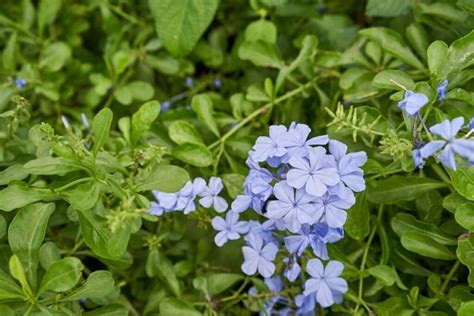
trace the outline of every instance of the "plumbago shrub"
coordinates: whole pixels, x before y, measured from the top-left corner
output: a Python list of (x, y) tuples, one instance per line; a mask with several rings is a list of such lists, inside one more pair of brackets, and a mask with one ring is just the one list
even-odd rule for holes
[(474, 4), (468, 0), (445, 1), (345, 0), (319, 1), (273, 0), (222, 1), (27, 0), (1, 3), (0, 18), (0, 315), (459, 315), (474, 315)]

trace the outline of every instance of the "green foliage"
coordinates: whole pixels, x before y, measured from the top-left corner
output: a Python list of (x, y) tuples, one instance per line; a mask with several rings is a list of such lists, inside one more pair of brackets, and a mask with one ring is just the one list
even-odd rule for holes
[[(428, 158), (422, 171), (413, 166), (413, 150), (420, 140), (430, 140), (417, 118), (406, 117), (397, 106), (407, 90), (426, 94), (429, 100), (420, 113), (428, 127), (447, 119), (463, 116), (466, 124), (474, 115), (474, 6), (471, 1), (409, 0), (327, 1), (268, 0), (234, 1), (198, 0), (120, 1), (25, 0), (1, 2), (0, 17), (0, 315), (250, 315), (259, 311), (273, 294), (259, 278), (246, 276), (241, 272), (242, 257), (239, 240), (224, 248), (215, 247), (211, 220), (217, 212), (199, 207), (187, 217), (177, 211), (158, 217), (149, 213), (154, 191), (176, 193), (192, 178), (218, 176), (224, 180), (224, 197), (230, 202), (243, 192), (247, 155), (256, 139), (266, 133), (270, 124), (308, 123), (316, 136), (326, 134), (349, 145), (349, 151), (365, 151), (369, 157), (364, 167), (367, 190), (357, 194), (355, 204), (348, 212), (344, 240), (329, 247), (329, 256), (344, 263), (349, 289), (342, 303), (317, 313), (336, 315), (474, 315), (474, 167), (457, 160), (457, 171), (442, 167), (437, 158)], [(439, 100), (437, 88), (444, 79), (449, 81), (445, 100)], [(302, 292), (296, 285), (287, 290), (291, 298)], [(474, 135), (465, 128), (459, 136), (472, 140)], [(254, 286), (259, 295), (246, 294)]]

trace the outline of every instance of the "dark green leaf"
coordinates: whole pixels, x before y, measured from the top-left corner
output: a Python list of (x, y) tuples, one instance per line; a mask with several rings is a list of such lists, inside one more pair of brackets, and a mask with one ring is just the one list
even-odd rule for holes
[(207, 282), (208, 286), (209, 294), (214, 295), (220, 294), (231, 287), (238, 282), (245, 278), (240, 274), (226, 273), (220, 273), (218, 274), (213, 274), (207, 277)]
[(11, 185), (1, 191), (0, 192), (0, 210), (8, 212), (28, 205), (32, 203), (47, 199), (50, 199), (57, 196), (57, 194), (48, 189), (43, 189), (29, 188), (23, 185), (16, 185)]
[(243, 192), (243, 186), (245, 179), (246, 178), (242, 175), (238, 174), (225, 174), (221, 175), (224, 185), (229, 195), (232, 199), (235, 199), (237, 195), (242, 194)]
[(208, 128), (218, 137), (220, 136), (219, 130), (216, 122), (214, 118), (213, 102), (208, 94), (197, 94), (192, 99), (192, 107), (193, 111), (197, 114), (199, 120)]
[(26, 178), (29, 174), (23, 167), (21, 164), (15, 164), (11, 166), (0, 172), (0, 185), (5, 185), (9, 183), (10, 181), (15, 180), (22, 180)]
[(79, 185), (68, 193), (71, 206), (78, 210), (85, 210), (93, 208), (97, 201), (98, 200), (100, 191), (98, 185), (94, 182), (90, 182), (88, 183), (84, 183)]
[(467, 229), (471, 232), (474, 232), (474, 203), (465, 203), (460, 206), (456, 209), (455, 216), (456, 222), (457, 222), (463, 227)]
[(166, 283), (175, 296), (180, 297), (181, 295), (181, 289), (172, 265), (170, 260), (160, 251), (154, 249), (149, 252), (148, 258), (146, 264), (146, 269), (147, 275), (151, 277), (158, 276), (162, 281)]
[(48, 269), (41, 282), (38, 292), (39, 295), (47, 291), (60, 292), (68, 291), (74, 287), (78, 282), (81, 276), (82, 270), (84, 268), (80, 260), (76, 258), (72, 257), (66, 257), (52, 264)]
[(50, 24), (54, 21), (61, 8), (62, 4), (62, 0), (40, 0), (38, 7), (38, 21), (37, 19), (38, 25), (39, 33), (42, 34), (45, 27)]
[[(0, 301), (4, 300), (15, 299), (21, 299), (25, 296), (24, 295), (21, 288), (1, 269), (0, 270)], [(2, 315), (1, 312), (0, 315)]]
[(358, 240), (362, 240), (369, 235), (370, 230), (369, 219), (369, 209), (367, 201), (365, 192), (361, 192), (357, 197), (355, 205), (348, 211), (348, 215), (346, 223), (344, 226), (345, 230), (349, 236), (353, 238)]
[(466, 167), (458, 166), (456, 171), (449, 169), (447, 169), (452, 181), (452, 183), (457, 192), (464, 197), (469, 200), (474, 201), (474, 166)]
[(415, 253), (428, 257), (441, 260), (452, 260), (457, 257), (445, 246), (437, 242), (423, 233), (416, 231), (409, 231), (402, 234), (401, 238), (401, 242), (404, 248)]
[(276, 45), (260, 40), (255, 42), (245, 42), (240, 45), (238, 52), (240, 58), (244, 60), (249, 60), (257, 66), (266, 67), (280, 68), (284, 66), (284, 62), (281, 58), (280, 54)]
[(43, 269), (48, 270), (49, 267), (54, 263), (60, 260), (61, 258), (61, 253), (59, 249), (54, 242), (47, 242), (42, 245), (39, 250), (39, 260)]
[(409, 0), (368, 0), (365, 12), (367, 16), (388, 17), (395, 17), (406, 14), (408, 11), (410, 4)]
[(45, 71), (52, 72), (57, 72), (67, 64), (72, 55), (71, 49), (66, 43), (60, 42), (56, 42), (47, 46), (42, 52), (41, 57), (39, 61), (39, 67), (44, 69)]
[(23, 167), (26, 172), (30, 174), (47, 175), (62, 175), (74, 171), (79, 170), (84, 168), (81, 163), (75, 160), (61, 157), (45, 157), (32, 160), (26, 163)]
[(459, 238), (458, 243), (458, 247), (456, 251), (456, 254), (460, 262), (467, 266), (469, 270), (468, 282), (471, 287), (474, 287), (474, 235), (464, 235)]
[(63, 301), (72, 301), (80, 299), (93, 298), (100, 298), (105, 296), (113, 290), (114, 285), (114, 281), (112, 277), (112, 273), (108, 271), (95, 271), (90, 274), (86, 281), (82, 286), (75, 290), (66, 297)]
[(160, 304), (160, 314), (163, 316), (198, 316), (202, 314), (197, 311), (191, 305), (184, 301), (176, 299), (168, 299), (163, 300)]

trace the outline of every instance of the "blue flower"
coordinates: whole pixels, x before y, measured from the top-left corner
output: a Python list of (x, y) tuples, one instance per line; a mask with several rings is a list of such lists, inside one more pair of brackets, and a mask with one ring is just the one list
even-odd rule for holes
[(300, 230), (301, 224), (312, 223), (320, 218), (322, 214), (318, 210), (313, 203), (315, 201), (315, 197), (308, 194), (306, 192), (303, 188), (296, 190), (288, 185), (285, 180), (275, 184), (273, 192), (278, 201), (269, 201), (267, 208), (267, 212), (265, 216), (272, 219), (282, 219), (285, 223), (288, 229), (293, 232), (296, 232)]
[(448, 85), (448, 80), (444, 80), (439, 86), (438, 84), (437, 91), (438, 99), (439, 101), (443, 101), (445, 98), (446, 93), (446, 89)]
[(283, 146), (288, 150), (288, 154), (283, 157), (282, 161), (286, 163), (294, 156), (306, 157), (311, 146), (324, 145), (328, 143), (329, 139), (327, 135), (318, 136), (308, 140), (308, 137), (311, 131), (310, 127), (305, 124), (300, 124), (292, 123), (289, 128), (287, 133), (283, 134), (280, 139), (281, 146)]
[(253, 173), (248, 176), (245, 183), (244, 191), (244, 195), (240, 195), (232, 202), (231, 211), (239, 213), (251, 208), (257, 212), (257, 213), (262, 214), (262, 210), (263, 206), (268, 199), (272, 193), (273, 188), (265, 179), (261, 177), (259, 173)]
[(422, 107), (428, 103), (428, 97), (422, 93), (416, 93), (410, 90), (409, 90), (405, 92), (405, 98), (401, 101), (397, 105), (406, 113), (410, 116), (413, 116), (418, 113), (418, 112)]
[(232, 212), (227, 212), (225, 220), (221, 217), (218, 216), (213, 218), (212, 225), (215, 230), (220, 231), (216, 235), (214, 239), (217, 246), (221, 247), (229, 240), (235, 240), (239, 239), (241, 234), (247, 233), (249, 229), (249, 226), (248, 222), (240, 221), (239, 223), (239, 214)]
[(227, 210), (228, 204), (225, 199), (219, 196), (219, 194), (223, 188), (223, 184), (221, 179), (217, 177), (211, 177), (209, 181), (209, 185), (199, 194), (202, 198), (198, 201), (203, 207), (210, 208), (212, 205), (217, 212), (223, 212)]
[(19, 90), (23, 90), (26, 86), (26, 81), (23, 79), (16, 79), (15, 82), (16, 85)]
[(194, 201), (197, 195), (202, 193), (206, 187), (205, 181), (201, 178), (196, 178), (194, 182), (188, 181), (185, 185), (179, 192), (175, 193), (156, 192), (156, 196), (158, 201), (162, 207), (166, 210), (171, 211), (184, 211), (185, 216), (186, 215), (196, 210), (196, 206)]
[(215, 88), (217, 89), (221, 89), (223, 85), (221, 80), (219, 79), (215, 79), (213, 82)]
[(170, 108), (171, 106), (171, 102), (167, 101), (166, 101), (162, 103), (161, 102), (161, 106), (160, 111), (163, 112), (167, 112)]
[(320, 147), (316, 147), (314, 148), (310, 148), (308, 154), (308, 159), (297, 156), (292, 157), (289, 162), (293, 168), (288, 171), (287, 176), (287, 181), (289, 185), (297, 189), (304, 187), (307, 193), (316, 196), (322, 196), (327, 190), (327, 186), (335, 186), (340, 180), (338, 173), (336, 168), (328, 167), (328, 159), (324, 148)]
[(151, 202), (151, 206), (148, 212), (153, 215), (160, 216), (164, 213), (164, 208), (159, 205), (159, 204), (155, 202)]
[(451, 169), (456, 170), (455, 153), (462, 157), (466, 158), (470, 161), (472, 161), (474, 156), (474, 140), (460, 139), (455, 138), (457, 133), (462, 127), (464, 123), (464, 117), (459, 117), (454, 119), (450, 123), (449, 119), (442, 122), (431, 127), (430, 130), (433, 134), (437, 135), (443, 138), (445, 140), (435, 140), (430, 142), (420, 149), (421, 155), (424, 159), (433, 155), (440, 150), (443, 149), (438, 158), (446, 167)]
[(422, 169), (424, 166), (424, 162), (423, 157), (421, 153), (420, 149), (414, 149), (412, 152), (414, 165), (418, 168)]
[(192, 77), (186, 77), (185, 82), (185, 86), (189, 88), (190, 88), (194, 85), (194, 81)]
[(364, 151), (353, 153), (347, 154), (347, 146), (341, 142), (332, 139), (329, 143), (329, 150), (336, 160), (338, 172), (341, 182), (355, 192), (360, 192), (364, 191), (366, 187), (364, 178), (363, 177), (364, 174), (362, 169), (360, 167), (366, 163), (367, 159), (367, 155)]
[(307, 296), (316, 292), (316, 301), (323, 307), (328, 307), (338, 302), (342, 299), (342, 294), (348, 290), (348, 285), (346, 281), (340, 277), (343, 270), (343, 264), (337, 261), (329, 261), (325, 269), (320, 259), (310, 259), (307, 264), (307, 272), (312, 277), (305, 282), (305, 288), (303, 294)]
[(244, 259), (245, 260), (241, 267), (243, 272), (248, 275), (253, 275), (258, 271), (261, 276), (266, 277), (270, 277), (274, 274), (275, 270), (275, 265), (272, 261), (276, 258), (276, 255), (278, 251), (278, 247), (273, 243), (268, 243), (264, 245), (262, 237), (253, 233), (251, 233), (246, 236), (246, 238), (248, 245), (243, 247), (242, 248)]
[(314, 313), (316, 305), (316, 299), (315, 295), (310, 295), (306, 296), (302, 294), (300, 294), (295, 297), (295, 303), (298, 308), (297, 311), (297, 315), (300, 316), (314, 316)]
[(474, 117), (472, 117), (469, 122), (467, 126), (467, 128), (471, 130), (474, 129)]
[(335, 238), (334, 232), (328, 228), (327, 224), (319, 223), (311, 226), (309, 225), (302, 225), (300, 232), (296, 235), (284, 237), (284, 242), (286, 247), (289, 252), (296, 255), (301, 256), (308, 246), (311, 246), (314, 254), (320, 258), (325, 260), (328, 259), (328, 255), (327, 250), (326, 243), (330, 242), (334, 242), (340, 239)]
[(301, 268), (298, 262), (296, 255), (292, 255), (292, 256), (287, 257), (283, 260), (287, 265), (284, 272), (285, 277), (291, 282), (294, 282), (300, 274), (301, 272)]
[(287, 128), (282, 125), (274, 126), (270, 126), (269, 131), (269, 137), (265, 136), (261, 136), (257, 138), (255, 145), (253, 147), (253, 152), (251, 152), (250, 156), (253, 160), (257, 162), (261, 162), (265, 161), (270, 158), (279, 158), (285, 155), (287, 152), (286, 148), (281, 145), (281, 137), (287, 133)]
[(81, 113), (81, 117), (82, 123), (85, 128), (90, 129), (90, 125), (86, 115), (83, 113)]
[(316, 206), (319, 212), (322, 216), (323, 221), (327, 223), (329, 227), (334, 228), (342, 227), (347, 219), (347, 215), (346, 210), (352, 207), (355, 203), (355, 199), (354, 195), (348, 195), (344, 198), (327, 193), (320, 197), (316, 198), (315, 201)]

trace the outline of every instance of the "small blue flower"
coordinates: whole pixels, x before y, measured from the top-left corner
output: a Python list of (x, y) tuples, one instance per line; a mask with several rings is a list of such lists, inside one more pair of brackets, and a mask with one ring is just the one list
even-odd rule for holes
[(301, 272), (301, 268), (298, 262), (296, 255), (292, 255), (292, 256), (287, 257), (283, 260), (287, 265), (284, 272), (285, 277), (291, 282), (295, 282), (296, 278), (297, 279)]
[(159, 205), (159, 204), (155, 202), (151, 202), (151, 206), (148, 212), (153, 215), (160, 216), (165, 212), (164, 208)]
[(320, 259), (310, 259), (307, 264), (307, 271), (312, 277), (305, 282), (305, 288), (303, 293), (306, 297), (316, 292), (316, 300), (323, 308), (328, 307), (338, 302), (342, 299), (342, 294), (348, 291), (348, 285), (346, 281), (340, 277), (344, 268), (342, 263), (335, 261), (329, 261), (325, 269)]
[(445, 99), (446, 91), (448, 84), (448, 80), (444, 80), (439, 86), (438, 84), (437, 91), (438, 99), (439, 101), (443, 101)]
[(410, 90), (409, 90), (405, 92), (405, 98), (397, 104), (407, 115), (412, 116), (416, 115), (421, 108), (429, 102), (428, 97), (422, 93), (416, 93)]
[(216, 211), (221, 213), (227, 210), (228, 204), (225, 199), (219, 196), (219, 194), (223, 188), (223, 184), (221, 179), (217, 177), (211, 177), (209, 181), (209, 185), (199, 194), (202, 198), (198, 201), (203, 207), (208, 208), (213, 206)]
[(16, 85), (19, 90), (23, 90), (26, 86), (26, 81), (23, 79), (16, 79), (15, 82)]
[(300, 316), (314, 316), (314, 312), (316, 307), (316, 297), (314, 294), (306, 296), (302, 294), (300, 294), (295, 297), (295, 303), (298, 308), (297, 311), (297, 315)]
[(275, 270), (275, 265), (272, 261), (276, 258), (276, 255), (278, 251), (278, 247), (273, 243), (269, 243), (264, 245), (262, 237), (253, 233), (251, 233), (246, 236), (246, 238), (248, 245), (243, 247), (242, 248), (244, 259), (245, 260), (241, 267), (243, 272), (248, 275), (253, 275), (258, 271), (261, 276), (266, 277), (270, 277), (274, 274)]
[(316, 198), (315, 201), (316, 208), (318, 209), (318, 214), (322, 214), (322, 218), (324, 222), (328, 224), (329, 227), (334, 228), (339, 228), (343, 226), (347, 218), (347, 212), (344, 210), (350, 209), (355, 203), (355, 199), (354, 195), (348, 195), (344, 198), (327, 193), (320, 197)]
[(467, 126), (467, 128), (471, 130), (474, 129), (474, 117), (472, 117), (469, 122)]
[(430, 157), (440, 150), (443, 149), (438, 158), (446, 167), (451, 169), (456, 170), (455, 153), (462, 157), (466, 158), (470, 161), (472, 161), (474, 156), (474, 141), (460, 138), (459, 139), (455, 138), (458, 132), (462, 127), (464, 123), (464, 117), (458, 117), (451, 121), (445, 120), (442, 122), (431, 127), (430, 130), (433, 134), (437, 135), (443, 138), (445, 140), (434, 140), (424, 146), (420, 149), (421, 155), (424, 158)]
[(322, 196), (327, 190), (327, 186), (335, 186), (340, 180), (338, 173), (336, 168), (327, 167), (328, 159), (324, 148), (320, 147), (309, 148), (308, 159), (297, 156), (292, 157), (289, 162), (293, 168), (288, 171), (287, 176), (287, 181), (289, 185), (297, 189), (304, 187), (307, 193), (316, 196)]
[(221, 80), (219, 79), (215, 79), (213, 82), (215, 88), (217, 89), (221, 89), (223, 85)]
[(90, 125), (88, 121), (87, 116), (83, 113), (81, 113), (81, 119), (84, 127), (87, 127), (85, 128), (90, 129)]
[(166, 112), (170, 109), (171, 105), (171, 102), (167, 101), (163, 102), (161, 105), (161, 109), (160, 107), (161, 112)]
[(280, 158), (286, 154), (287, 150), (281, 144), (281, 136), (287, 134), (287, 128), (281, 124), (277, 126), (270, 126), (269, 131), (269, 137), (265, 136), (261, 136), (257, 138), (256, 142), (250, 155), (251, 159), (257, 162), (261, 162), (265, 161), (270, 158)]
[(170, 211), (184, 211), (185, 216), (186, 215), (196, 210), (196, 206), (194, 201), (197, 195), (201, 194), (205, 190), (206, 186), (205, 181), (201, 178), (197, 178), (193, 181), (188, 181), (185, 185), (179, 192), (175, 193), (156, 192), (156, 196), (159, 203), (165, 210)]
[(186, 77), (185, 82), (185, 86), (189, 88), (193, 87), (194, 83), (194, 81), (192, 77)]
[(309, 225), (302, 225), (300, 232), (296, 235), (284, 237), (284, 242), (286, 247), (289, 252), (298, 256), (301, 256), (308, 246), (311, 246), (314, 254), (320, 258), (325, 260), (328, 259), (328, 255), (326, 243), (334, 242), (342, 238), (337, 239), (331, 229), (329, 229), (327, 225), (322, 223), (319, 223), (311, 226)]
[(283, 134), (280, 139), (280, 145), (286, 148), (288, 152), (282, 159), (282, 162), (288, 162), (291, 158), (295, 156), (306, 157), (312, 145), (313, 146), (324, 145), (328, 143), (329, 139), (327, 135), (318, 136), (308, 139), (311, 130), (309, 126), (305, 124), (300, 124), (292, 123), (289, 128), (287, 133)]
[(424, 160), (422, 155), (420, 149), (414, 149), (412, 152), (414, 165), (418, 168), (422, 169), (424, 166)]
[(366, 163), (367, 159), (367, 154), (362, 151), (354, 153), (347, 154), (347, 146), (341, 142), (332, 139), (329, 143), (329, 150), (336, 160), (338, 172), (342, 183), (343, 183), (353, 191), (356, 192), (360, 192), (364, 191), (366, 187), (365, 183), (363, 170), (360, 167)]
[(249, 226), (248, 222), (240, 221), (239, 223), (239, 214), (232, 212), (227, 212), (225, 220), (221, 217), (218, 216), (213, 218), (212, 225), (215, 230), (220, 231), (216, 235), (214, 239), (217, 246), (221, 247), (229, 240), (235, 240), (239, 239), (241, 234), (247, 233), (249, 229)]
[(285, 180), (275, 184), (273, 192), (275, 196), (278, 200), (269, 202), (267, 208), (267, 212), (265, 216), (272, 219), (282, 219), (285, 223), (288, 229), (293, 232), (298, 232), (302, 224), (313, 223), (321, 217), (322, 213), (317, 211), (319, 210), (314, 205), (315, 197), (308, 194), (306, 192), (303, 188), (296, 190), (288, 185)]

